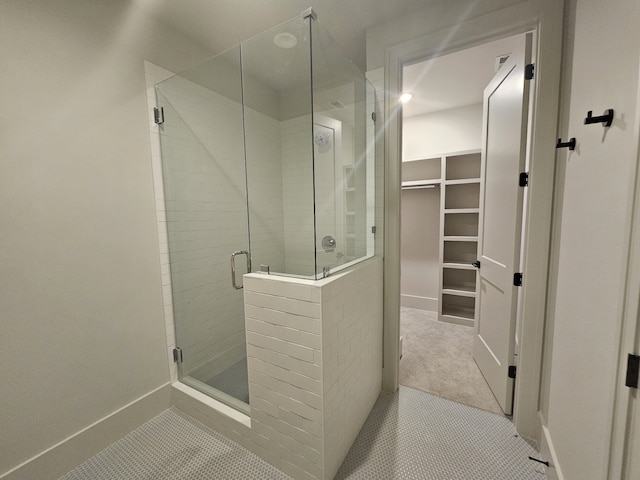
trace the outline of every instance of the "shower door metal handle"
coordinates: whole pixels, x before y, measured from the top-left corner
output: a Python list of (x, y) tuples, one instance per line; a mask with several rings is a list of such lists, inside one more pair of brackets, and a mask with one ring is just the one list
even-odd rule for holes
[(236, 251), (231, 254), (231, 279), (232, 285), (234, 289), (239, 290), (243, 288), (243, 285), (236, 285), (236, 278), (235, 257), (238, 255), (246, 255), (247, 267), (247, 272), (250, 273), (251, 271), (251, 262), (250, 255), (248, 251)]

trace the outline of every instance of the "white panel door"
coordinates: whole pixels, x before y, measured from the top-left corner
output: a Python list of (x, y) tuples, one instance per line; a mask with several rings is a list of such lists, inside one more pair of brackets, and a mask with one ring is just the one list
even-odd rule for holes
[(477, 286), (477, 298), (473, 352), (474, 358), (505, 414), (512, 414), (513, 392), (513, 381), (508, 375), (508, 366), (514, 364), (515, 328), (517, 305), (517, 287), (513, 283), (514, 273), (518, 271), (520, 249), (523, 188), (519, 187), (519, 176), (525, 165), (528, 87), (529, 81), (525, 81), (525, 66), (530, 62), (531, 36), (523, 34), (521, 44), (500, 69), (486, 88), (484, 94), (482, 172), (484, 185), (481, 192), (478, 256), (480, 264)]

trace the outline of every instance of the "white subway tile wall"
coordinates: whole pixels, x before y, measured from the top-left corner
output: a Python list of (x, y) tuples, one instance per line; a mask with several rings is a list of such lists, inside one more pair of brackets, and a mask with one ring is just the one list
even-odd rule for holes
[(361, 264), (348, 274), (337, 279), (322, 290), (322, 325), (323, 389), (325, 478), (333, 478), (371, 410), (381, 390), (382, 354), (382, 283), (383, 275), (381, 258), (377, 257)]
[(252, 427), (256, 434), (266, 438), (279, 449), (285, 466), (289, 463), (317, 478), (323, 478), (323, 425), (321, 345), (320, 333), (322, 308), (319, 295), (311, 293), (321, 287), (296, 283), (286, 279), (258, 275), (245, 278), (245, 303)]
[(313, 177), (311, 127), (311, 115), (305, 115), (281, 122), (282, 167), (283, 177), (284, 238), (286, 256), (285, 263), (285, 272), (308, 276), (315, 274), (314, 242)]
[(267, 438), (283, 458), (282, 469), (293, 475), (299, 469), (314, 478), (333, 478), (377, 398), (381, 388), (382, 353), (382, 260), (374, 258), (338, 275), (318, 282), (254, 275), (245, 278), (245, 309), (246, 315), (252, 426), (253, 433)]
[(261, 264), (269, 265), (271, 270), (277, 272), (285, 272), (285, 242), (283, 196), (283, 167), (280, 137), (280, 122), (269, 116), (249, 108), (245, 108), (245, 117), (249, 219), (251, 238), (251, 253), (254, 270), (259, 270)]
[(178, 75), (162, 85), (159, 99), (164, 111), (164, 123), (160, 129), (166, 213), (172, 277), (173, 303), (179, 346), (184, 352), (183, 373), (205, 382), (246, 356), (242, 293), (231, 286), (229, 258), (233, 251), (249, 249), (246, 196), (242, 107), (239, 103)]

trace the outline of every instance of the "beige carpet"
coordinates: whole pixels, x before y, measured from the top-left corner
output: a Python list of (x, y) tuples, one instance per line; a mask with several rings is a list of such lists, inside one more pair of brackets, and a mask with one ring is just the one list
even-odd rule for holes
[(400, 362), (400, 384), (427, 392), (457, 402), (499, 414), (503, 413), (474, 361), (472, 357), (473, 328), (437, 321), (437, 312), (401, 307), (401, 334), (403, 338), (403, 356)]

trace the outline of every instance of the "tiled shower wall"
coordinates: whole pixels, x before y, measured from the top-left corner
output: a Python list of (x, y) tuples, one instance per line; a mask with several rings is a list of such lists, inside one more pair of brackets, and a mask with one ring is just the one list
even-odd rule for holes
[(312, 155), (310, 138), (311, 124), (311, 115), (304, 115), (281, 122), (282, 165), (283, 177), (284, 227), (284, 246), (286, 253), (285, 272), (308, 276), (315, 274), (314, 244), (313, 173)]
[(322, 351), (324, 432), (325, 478), (333, 478), (365, 421), (381, 390), (383, 301), (382, 288), (383, 274), (381, 257), (374, 258), (356, 266), (345, 275), (340, 275), (321, 289), (322, 307)]
[(171, 254), (171, 274), (175, 320), (184, 319), (176, 328), (185, 357), (183, 365), (186, 374), (198, 375), (199, 370), (209, 378), (230, 366), (245, 356), (242, 294), (230, 286), (229, 253), (238, 250), (249, 250), (247, 229), (246, 192), (244, 169), (244, 142), (242, 134), (242, 110), (239, 104), (183, 78), (175, 77), (170, 80), (171, 85), (163, 88), (161, 93), (170, 92), (160, 101), (164, 108), (164, 123), (160, 128), (162, 143), (165, 200), (169, 246)]
[[(176, 103), (175, 107), (165, 102), (165, 130), (153, 122), (152, 108), (157, 105), (154, 85), (172, 76), (171, 72), (146, 61), (147, 84), (155, 194), (156, 199), (169, 359), (175, 346), (174, 299), (176, 312), (189, 318), (188, 335), (180, 338), (182, 349), (189, 352), (189, 368), (208, 367), (213, 359), (226, 351), (228, 359), (216, 368), (223, 369), (245, 354), (242, 294), (230, 288), (229, 254), (234, 251), (248, 248), (244, 169), (235, 163), (244, 160), (241, 109), (239, 104), (185, 79), (172, 78), (172, 102)], [(252, 253), (257, 262), (270, 263), (277, 268), (284, 265), (284, 245), (282, 197), (282, 172), (279, 122), (257, 111), (247, 109), (245, 121), (252, 134), (246, 145), (248, 154), (254, 153), (260, 161), (249, 162), (248, 168), (259, 181), (252, 185), (250, 201), (253, 224)], [(160, 134), (164, 135), (162, 152), (166, 157), (166, 164), (172, 164), (171, 182), (167, 185), (169, 196), (165, 198), (160, 141)], [(171, 230), (172, 267), (169, 262), (169, 242), (167, 228), (167, 208), (174, 221)], [(171, 379), (178, 380), (175, 364), (171, 363)], [(224, 317), (237, 320), (225, 322)]]

